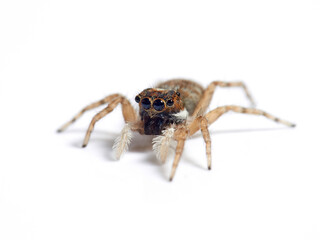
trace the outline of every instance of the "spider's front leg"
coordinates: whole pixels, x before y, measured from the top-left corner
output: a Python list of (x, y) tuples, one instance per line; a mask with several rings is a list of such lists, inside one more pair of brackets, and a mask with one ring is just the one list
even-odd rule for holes
[(189, 134), (189, 130), (187, 126), (188, 125), (180, 125), (178, 129), (176, 130), (174, 134), (174, 138), (177, 142), (176, 150), (175, 153), (175, 157), (173, 163), (169, 180), (172, 181), (173, 179), (182, 154), (184, 147), (185, 141)]
[(58, 129), (57, 132), (62, 132), (72, 124), (75, 122), (86, 112), (93, 109), (105, 104), (108, 104), (115, 99), (119, 97), (119, 94), (112, 94), (100, 100), (88, 105), (85, 107), (73, 117), (73, 118)]
[[(211, 141), (209, 132), (208, 128), (209, 124), (207, 118), (203, 116), (199, 116), (190, 123), (187, 123), (183, 125), (179, 125), (175, 132), (174, 133), (173, 137), (177, 142), (176, 150), (171, 172), (169, 180), (172, 181), (175, 175), (176, 170), (180, 160), (184, 147), (185, 142), (188, 136), (191, 136), (200, 129), (201, 129), (202, 134), (206, 144), (206, 151), (208, 168), (210, 171), (211, 167)], [(161, 135), (161, 139), (165, 138)]]
[(116, 108), (119, 103), (121, 103), (123, 116), (126, 123), (131, 123), (136, 121), (137, 117), (137, 116), (132, 106), (129, 101), (124, 97), (120, 95), (119, 94), (116, 98), (111, 101), (107, 107), (95, 115), (92, 120), (88, 128), (82, 147), (86, 147), (88, 143), (89, 139), (94, 127), (95, 123), (112, 111)]
[(93, 130), (95, 123), (112, 111), (117, 107), (119, 103), (122, 105), (122, 111), (123, 117), (126, 123), (130, 123), (135, 122), (137, 118), (136, 113), (134, 109), (127, 98), (119, 94), (113, 94), (104, 98), (85, 107), (68, 122), (64, 124), (61, 128), (58, 129), (58, 133), (63, 131), (82, 116), (86, 111), (93, 109), (100, 106), (104, 104), (108, 104), (108, 106), (94, 116), (89, 126), (83, 143), (83, 147), (85, 147), (88, 143), (91, 133)]
[(211, 158), (211, 141), (210, 134), (208, 129), (209, 125), (209, 120), (208, 122), (207, 116), (200, 116), (196, 118), (189, 124), (188, 129), (189, 127), (189, 135), (191, 136), (197, 132), (197, 131), (201, 130), (204, 141), (205, 141), (206, 147), (207, 165), (209, 170), (211, 170), (212, 161)]

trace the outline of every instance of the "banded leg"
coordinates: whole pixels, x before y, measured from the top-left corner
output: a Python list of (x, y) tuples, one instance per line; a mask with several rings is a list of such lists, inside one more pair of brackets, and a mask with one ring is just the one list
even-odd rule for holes
[(165, 162), (169, 151), (170, 143), (173, 138), (175, 130), (172, 126), (162, 131), (162, 135), (160, 135), (156, 137), (152, 140), (153, 145), (153, 149), (155, 152), (158, 159), (164, 164)]
[(136, 121), (136, 114), (132, 106), (128, 100), (124, 97), (120, 95), (117, 96), (119, 97), (117, 97), (111, 101), (107, 107), (95, 115), (92, 120), (88, 128), (82, 147), (86, 147), (88, 143), (89, 139), (94, 127), (95, 123), (112, 111), (115, 109), (120, 102), (122, 105), (122, 111), (125, 122), (128, 123)]
[(120, 96), (119, 94), (112, 94), (100, 100), (89, 105), (85, 107), (77, 114), (68, 122), (66, 123), (56, 131), (61, 132), (63, 131), (73, 123), (77, 120), (87, 111), (93, 109), (102, 105), (108, 103), (114, 99)]
[(246, 108), (238, 106), (232, 105), (227, 105), (229, 106), (225, 106), (219, 107), (213, 110), (206, 114), (206, 117), (208, 120), (209, 125), (216, 121), (220, 116), (229, 111), (233, 111), (234, 112), (247, 114), (260, 115), (265, 117), (273, 121), (280, 123), (289, 127), (295, 127), (295, 124), (292, 123), (285, 120), (283, 120), (272, 115), (264, 111), (258, 109), (252, 108)]
[[(222, 106), (215, 109), (209, 112), (205, 115), (205, 117), (208, 121), (208, 125), (210, 125), (214, 122), (221, 116), (226, 113), (230, 111), (247, 114), (260, 115), (265, 117), (276, 122), (280, 123), (289, 127), (295, 127), (295, 124), (292, 123), (285, 120), (283, 120), (272, 115), (264, 111), (254, 108), (246, 108), (234, 105), (228, 105), (226, 106)], [(200, 128), (200, 122), (202, 118), (198, 117), (188, 125), (189, 132), (189, 136), (191, 136), (201, 129)]]
[(177, 130), (176, 131), (174, 135), (175, 135), (175, 139), (177, 139), (177, 144), (175, 153), (175, 157), (173, 163), (169, 180), (172, 181), (173, 179), (182, 154), (184, 147), (185, 141), (188, 135), (187, 129), (184, 127), (181, 128)]
[(256, 106), (255, 105), (254, 101), (246, 86), (243, 82), (237, 81), (239, 82), (229, 82), (217, 81), (213, 81), (205, 90), (202, 97), (192, 115), (192, 116), (196, 117), (197, 116), (203, 115), (210, 103), (215, 90), (217, 86), (222, 87), (239, 87), (243, 88), (244, 91), (252, 106)]
[(191, 136), (201, 129), (203, 137), (206, 143), (206, 151), (208, 164), (208, 168), (210, 169), (211, 163), (211, 142), (208, 127), (210, 125), (214, 122), (221, 116), (229, 111), (231, 111), (239, 113), (259, 115), (263, 116), (269, 119), (274, 121), (285, 125), (289, 127), (295, 127), (295, 124), (292, 123), (281, 119), (274, 116), (264, 111), (258, 109), (252, 108), (246, 108), (238, 106), (230, 105), (226, 106), (219, 107), (213, 110), (208, 113), (203, 117), (199, 117), (197, 118), (192, 122), (188, 125), (189, 132), (189, 136)]
[(209, 132), (208, 127), (208, 122), (207, 118), (203, 117), (201, 117), (200, 124), (200, 126), (203, 138), (205, 142), (206, 146), (206, 152), (207, 160), (208, 170), (211, 170), (211, 161), (212, 163), (211, 156), (211, 141)]
[(208, 128), (211, 123), (209, 123), (207, 116), (208, 115), (204, 116), (200, 116), (196, 118), (190, 123), (189, 123), (187, 127), (189, 134), (188, 136), (191, 136), (197, 132), (201, 129), (202, 135), (206, 145), (206, 153), (207, 159), (208, 169), (211, 170), (211, 141), (210, 134)]

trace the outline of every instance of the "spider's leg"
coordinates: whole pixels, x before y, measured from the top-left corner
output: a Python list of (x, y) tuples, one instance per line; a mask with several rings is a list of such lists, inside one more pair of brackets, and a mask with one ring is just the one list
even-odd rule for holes
[[(276, 117), (264, 111), (254, 108), (247, 108), (239, 106), (233, 105), (229, 105), (225, 106), (222, 106), (215, 109), (209, 112), (203, 117), (207, 119), (209, 125), (216, 121), (219, 117), (228, 112), (231, 111), (239, 113), (247, 114), (260, 115), (265, 117), (278, 123), (280, 123), (289, 127), (295, 127), (295, 124), (292, 123), (282, 119)], [(201, 116), (197, 118), (196, 118), (190, 123), (188, 127), (189, 129), (189, 136), (191, 136), (201, 129), (200, 123), (202, 118)]]
[(211, 168), (211, 161), (212, 163), (211, 156), (211, 141), (210, 134), (208, 128), (210, 124), (208, 120), (207, 114), (206, 116), (200, 116), (196, 118), (191, 122), (188, 124), (189, 136), (191, 136), (193, 135), (200, 130), (201, 130), (203, 138), (205, 142), (206, 146), (206, 152), (208, 169), (210, 170)]
[(208, 122), (207, 118), (203, 117), (201, 117), (200, 122), (200, 126), (203, 138), (205, 142), (206, 146), (206, 151), (207, 161), (208, 169), (211, 170), (211, 161), (212, 163), (211, 156), (211, 140), (208, 128)]
[(172, 181), (173, 179), (182, 154), (184, 147), (185, 141), (188, 135), (188, 132), (186, 127), (184, 127), (177, 130), (176, 130), (174, 138), (177, 140), (177, 144), (176, 148), (175, 157), (173, 163), (169, 180)]
[(98, 121), (112, 111), (113, 111), (116, 106), (120, 103), (122, 104), (122, 111), (124, 119), (126, 123), (135, 122), (137, 117), (135, 112), (132, 106), (128, 100), (124, 97), (120, 95), (117, 96), (119, 97), (117, 97), (111, 101), (107, 107), (95, 115), (92, 120), (89, 126), (83, 143), (83, 147), (86, 147), (88, 143), (90, 136), (96, 122)]
[(260, 115), (265, 117), (273, 121), (280, 123), (289, 127), (295, 127), (295, 124), (292, 123), (282, 119), (276, 117), (264, 111), (254, 108), (247, 108), (239, 106), (232, 105), (229, 105), (225, 106), (219, 107), (211, 111), (205, 115), (208, 120), (209, 125), (216, 121), (220, 116), (229, 111), (246, 114)]
[(244, 91), (252, 106), (256, 106), (255, 105), (254, 101), (246, 86), (243, 82), (240, 81), (234, 82), (212, 81), (209, 85), (205, 90), (203, 94), (203, 96), (200, 100), (197, 106), (192, 115), (195, 117), (198, 116), (203, 115), (210, 103), (215, 90), (217, 86), (222, 87), (241, 87)]
[(191, 136), (201, 129), (203, 137), (205, 141), (206, 145), (206, 152), (208, 164), (208, 169), (212, 168), (211, 167), (211, 144), (210, 135), (208, 130), (208, 126), (214, 122), (221, 116), (229, 111), (240, 113), (259, 115), (261, 115), (269, 119), (274, 121), (285, 125), (289, 127), (295, 127), (295, 124), (289, 122), (276, 117), (264, 111), (258, 109), (252, 108), (247, 108), (231, 105), (225, 106), (219, 107), (211, 111), (204, 116), (197, 117), (190, 123), (188, 127), (189, 131), (189, 136)]
[(69, 121), (66, 123), (56, 131), (61, 132), (63, 131), (78, 119), (87, 111), (93, 109), (102, 105), (108, 103), (114, 99), (120, 96), (119, 94), (112, 94), (100, 100), (89, 105), (85, 107)]

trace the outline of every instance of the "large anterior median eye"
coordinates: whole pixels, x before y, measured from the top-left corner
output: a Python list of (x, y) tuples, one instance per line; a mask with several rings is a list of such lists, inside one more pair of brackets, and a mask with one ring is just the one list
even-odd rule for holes
[(159, 99), (156, 99), (153, 103), (153, 107), (156, 111), (160, 111), (164, 109), (165, 105), (163, 100)]
[(150, 109), (151, 105), (151, 103), (149, 99), (148, 98), (144, 98), (141, 100), (141, 104), (144, 109)]

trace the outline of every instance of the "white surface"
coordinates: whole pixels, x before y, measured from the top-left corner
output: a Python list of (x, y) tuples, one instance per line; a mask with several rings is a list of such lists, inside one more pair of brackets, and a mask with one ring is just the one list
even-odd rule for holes
[[(0, 103), (1, 110), (0, 127), (0, 239), (258, 239), (320, 239), (319, 154), (319, 94), (320, 38), (319, 34), (320, 6), (319, 1), (197, 1), (62, 1), (0, 1)], [(229, 114), (221, 118), (211, 129), (213, 146), (213, 171), (206, 170), (205, 146), (200, 136), (188, 141), (173, 183), (168, 181), (172, 158), (162, 167), (148, 145), (150, 139), (136, 136), (129, 152), (118, 162), (111, 159), (113, 141), (124, 125), (119, 108), (98, 123), (87, 148), (80, 148), (88, 122), (97, 110), (88, 113), (62, 135), (54, 131), (85, 105), (110, 93), (121, 92), (133, 100), (136, 93), (160, 80), (174, 77), (184, 77), (197, 80), (205, 86), (212, 80), (245, 80), (260, 108), (280, 117), (297, 123), (297, 129), (288, 129), (260, 117)], [(229, 90), (219, 89), (211, 107), (228, 103), (248, 105), (240, 89)]]

